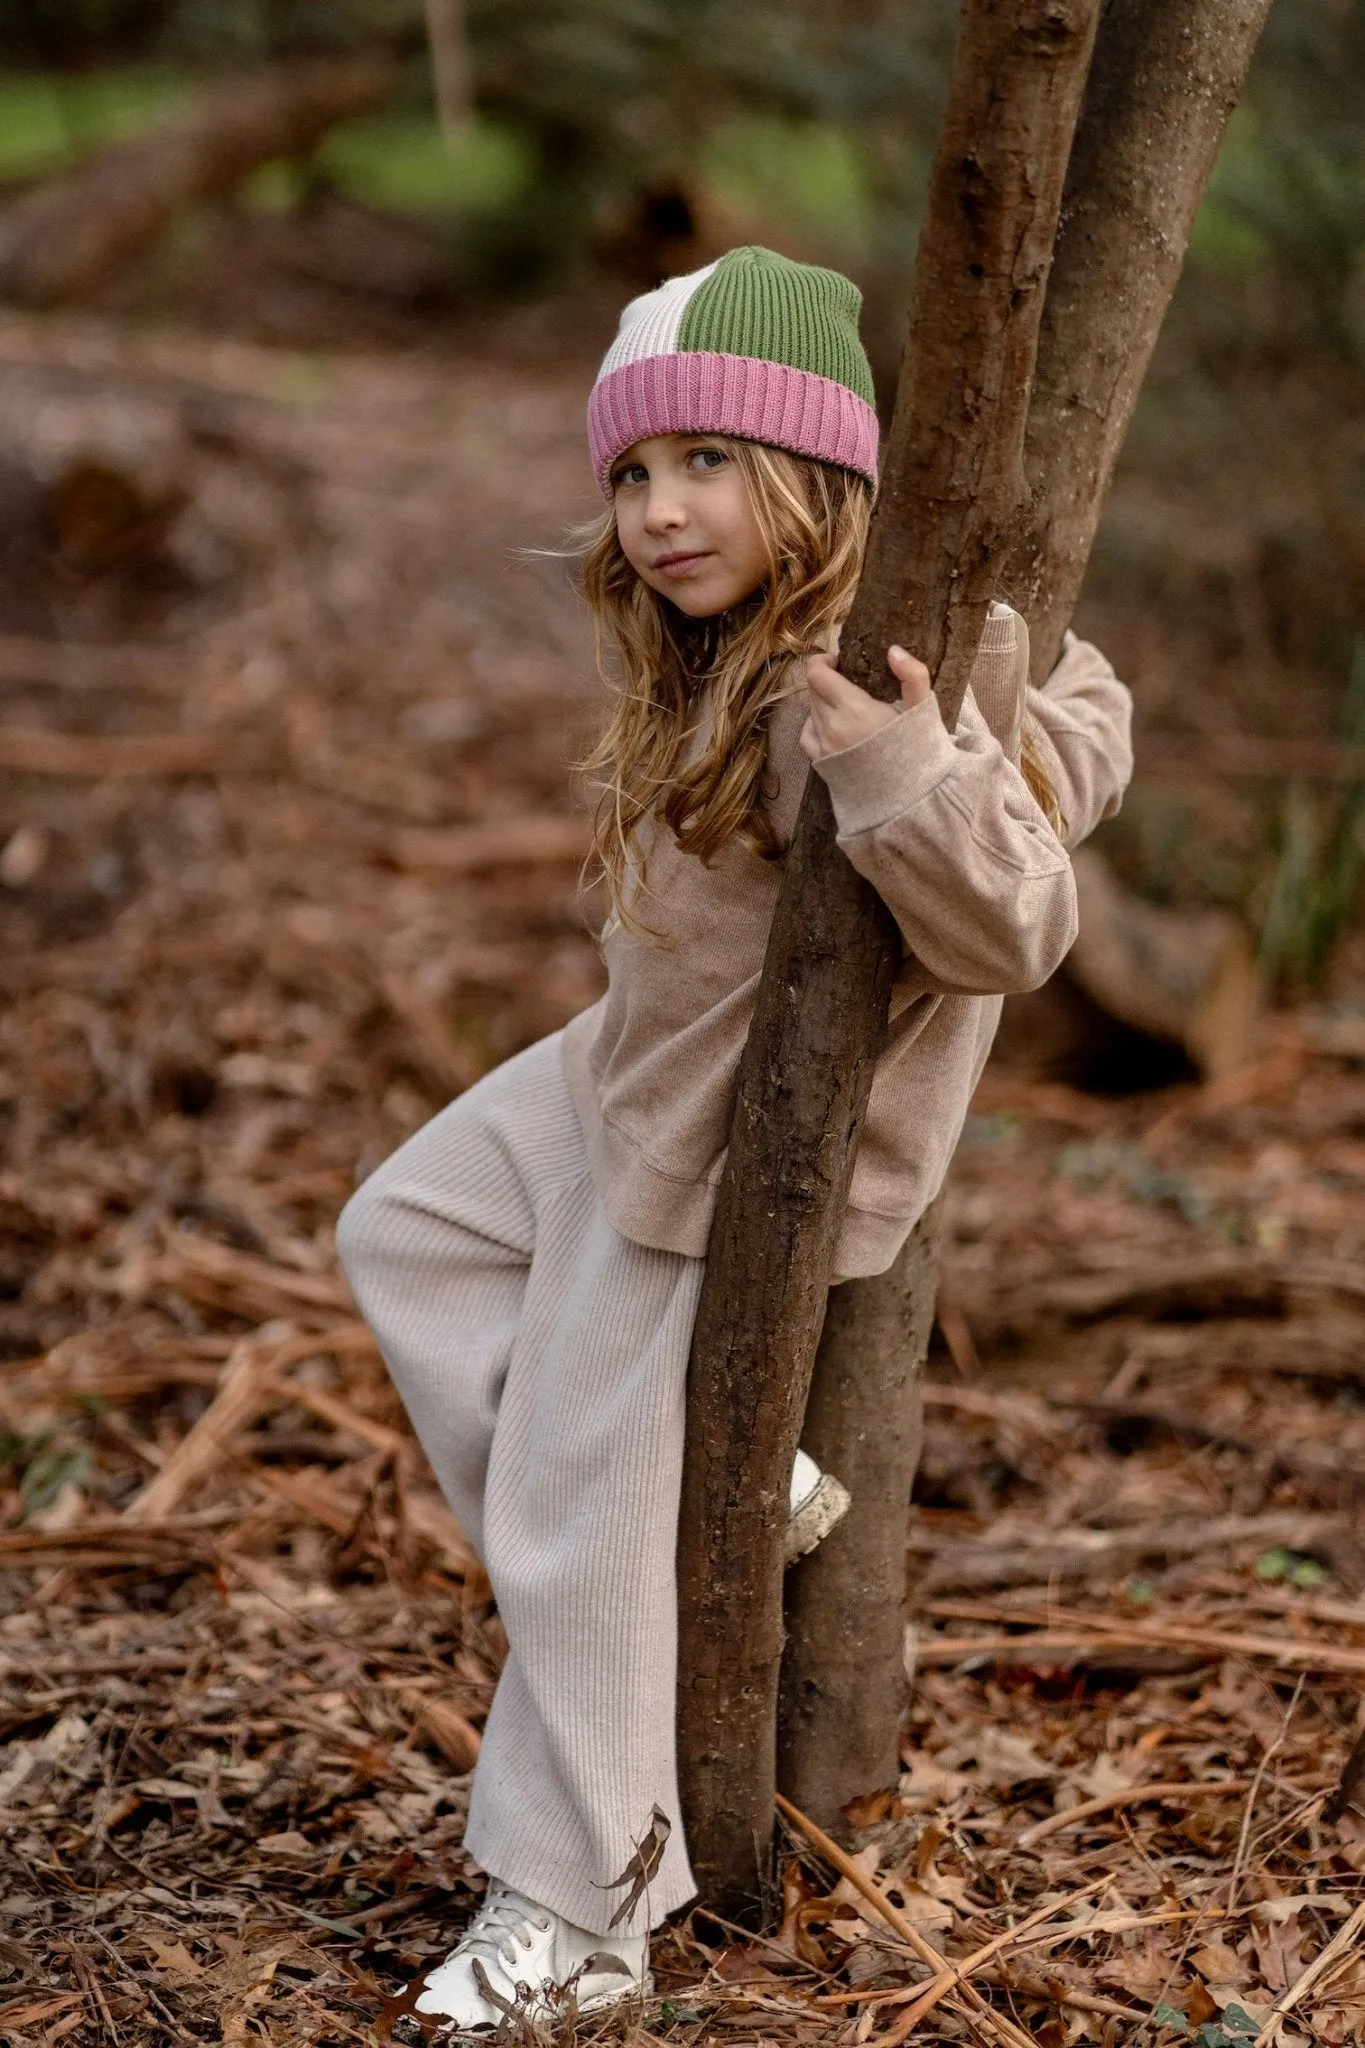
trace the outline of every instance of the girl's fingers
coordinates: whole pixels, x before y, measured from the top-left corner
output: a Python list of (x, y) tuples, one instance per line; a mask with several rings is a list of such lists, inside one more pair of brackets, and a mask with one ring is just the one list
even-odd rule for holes
[(807, 662), (807, 683), (811, 691), (821, 699), (831, 704), (846, 700), (849, 692), (857, 689), (832, 664), (828, 659), (822, 656), (813, 656)]
[(902, 702), (912, 706), (926, 701), (932, 691), (932, 680), (927, 666), (899, 645), (894, 644), (887, 650), (887, 663), (900, 685)]
[(847, 749), (899, 715), (894, 706), (873, 699), (868, 692), (839, 673), (826, 656), (811, 656), (807, 663), (809, 714), (800, 740), (803, 750), (811, 760)]

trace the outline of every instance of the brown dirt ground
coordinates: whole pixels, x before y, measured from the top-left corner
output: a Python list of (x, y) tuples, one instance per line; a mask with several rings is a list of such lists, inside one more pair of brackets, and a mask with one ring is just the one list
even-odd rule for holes
[[(547, 548), (593, 504), (579, 438), (588, 363), (507, 340), (476, 355), (315, 358), (241, 343), (0, 316), (0, 674), (0, 1115), (0, 2041), (29, 2044), (364, 2041), (388, 2033), (406, 1974), (449, 1944), (481, 1884), (460, 1851), (466, 1788), (502, 1645), (486, 1579), (441, 1504), (335, 1268), (331, 1225), (351, 1185), (453, 1092), (590, 1001), (601, 982), (574, 876), (581, 828), (564, 770), (592, 707), (586, 627)], [(1365, 1463), (1365, 1030), (1346, 1013), (1276, 1016), (1256, 1067), (1221, 1084), (1105, 1101), (1004, 1068), (988, 1072), (956, 1167), (912, 1561), (914, 1693), (902, 1781), (854, 1813), (857, 1879), (792, 1845), (779, 1932), (760, 1941), (697, 1919), (658, 1943), (659, 1997), (592, 2026), (593, 2037), (892, 2043), (929, 1975), (892, 1921), (971, 1967), (975, 1994), (952, 1991), (913, 2027), (915, 2040), (1173, 2041), (1225, 2048), (1287, 2001), (1284, 2043), (1365, 2040), (1365, 1811), (1323, 1816), (1357, 1726), (1365, 1640), (1359, 1473)]]

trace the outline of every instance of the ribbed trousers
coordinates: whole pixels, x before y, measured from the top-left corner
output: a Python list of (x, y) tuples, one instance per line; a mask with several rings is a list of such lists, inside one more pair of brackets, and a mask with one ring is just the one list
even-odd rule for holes
[[(441, 1112), (365, 1182), (343, 1212), (337, 1233), (341, 1261), (447, 1499), (487, 1568), (509, 1643), (473, 1783), (466, 1844), (481, 1867), (581, 1926), (605, 1934), (623, 1895), (612, 1889), (659, 1804), (674, 1829), (648, 1895), (654, 1925), (694, 1893), (678, 1809), (675, 1740), (677, 1630), (675, 1552), (684, 1434), (685, 1375), (703, 1262), (630, 1243), (606, 1222), (590, 1173), (556, 1034), (511, 1060)], [(628, 1925), (643, 1926), (643, 1904)]]

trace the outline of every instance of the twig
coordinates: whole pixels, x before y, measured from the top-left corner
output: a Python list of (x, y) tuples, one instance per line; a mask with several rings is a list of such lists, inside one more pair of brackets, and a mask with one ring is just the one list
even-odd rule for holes
[(263, 1407), (281, 1398), (271, 1372), (281, 1347), (298, 1334), (286, 1326), (268, 1326), (240, 1342), (230, 1357), (216, 1396), (158, 1472), (129, 1502), (123, 1513), (130, 1522), (156, 1520), (170, 1513), (192, 1486), (198, 1485), (229, 1451), (232, 1439)]
[(972, 1383), (981, 1377), (981, 1362), (968, 1317), (958, 1302), (940, 1286), (936, 1317), (954, 1367), (963, 1382)]
[(1070, 1809), (1055, 1813), (1023, 1830), (1016, 1840), (1016, 1848), (1029, 1849), (1053, 1834), (1102, 1814), (1124, 1807), (1159, 1801), (1183, 1801), (1205, 1796), (1227, 1796), (1246, 1791), (1252, 1780), (1240, 1779), (1205, 1783), (1182, 1781), (1154, 1783), (1132, 1787), (1090, 1800)]
[(1004, 1949), (1014, 1946), (1036, 1927), (1045, 1923), (1063, 1908), (1077, 1903), (1111, 1881), (1112, 1873), (1106, 1873), (1067, 1896), (1038, 1908), (1015, 1928), (1003, 1931), (971, 1954), (941, 1971), (930, 1985), (915, 1988), (910, 1994), (912, 2002), (893, 2028), (881, 2037), (880, 2048), (894, 2048), (909, 2035), (913, 2027), (951, 1991), (960, 1987), (980, 1969), (994, 1960)]
[(1350, 1751), (1337, 1787), (1323, 1806), (1322, 1819), (1331, 1824), (1339, 1821), (1347, 1809), (1356, 1804), (1365, 1788), (1365, 1727), (1362, 1727)]
[[(1054, 1616), (1043, 1617), (1044, 1625), (1027, 1634), (921, 1638), (916, 1654), (921, 1665), (957, 1664), (968, 1658), (1005, 1657), (1013, 1661), (1075, 1649), (1106, 1650), (1147, 1647), (1189, 1649), (1206, 1655), (1210, 1661), (1224, 1657), (1259, 1657), (1296, 1670), (1365, 1673), (1365, 1650), (1342, 1645), (1166, 1624), (1125, 1627), (1106, 1617), (1074, 1615), (1059, 1609)], [(962, 1603), (925, 1601), (918, 1611), (933, 1618), (985, 1619), (990, 1611)], [(999, 1618), (1027, 1623), (1039, 1620), (1035, 1612), (1004, 1610)]]
[(775, 1796), (778, 1810), (798, 1828), (812, 1844), (855, 1888), (906, 1943), (920, 1960), (930, 1965), (937, 1976), (943, 1968), (944, 1957), (895, 1906), (837, 1843), (780, 1793)]
[[(1140, 2023), (1150, 2016), (1141, 2009), (1101, 1995), (1054, 1985), (1046, 1986), (1046, 1996), (1058, 2006), (1103, 2017), (1127, 2019), (1131, 2023)], [(1026, 1997), (1034, 1995), (1024, 1984), (1010, 1980), (1001, 1969), (993, 1968), (981, 1973), (985, 1980), (1022, 1993)]]
[(1265, 1749), (1253, 1777), (1243, 1814), (1239, 1837), (1228, 1888), (1227, 1903), (1229, 1910), (1235, 1906), (1237, 1889), (1246, 1852), (1257, 1795), (1266, 1771), (1273, 1759), (1284, 1746), (1290, 1724), (1302, 1692), (1304, 1679), (1301, 1675), (1284, 1715), (1281, 1727), (1274, 1741)]
[(1323, 1976), (1330, 1966), (1347, 1952), (1365, 1925), (1365, 1904), (1358, 1906), (1332, 1939), (1289, 1989), (1276, 2002), (1257, 2036), (1252, 2048), (1261, 2048), (1273, 2040), (1281, 2022)]
[[(777, 1810), (801, 1831), (822, 1856), (865, 1898), (919, 1959), (933, 1968), (935, 1983), (944, 1973), (944, 1958), (909, 1921), (836, 1842), (780, 1793), (776, 1795)], [(996, 2013), (970, 1984), (961, 1985), (961, 1994), (983, 2025), (1015, 2048), (1032, 2048), (1031, 2037)]]
[(88, 2004), (95, 2008), (101, 2030), (115, 2048), (119, 2048), (120, 2034), (97, 1978), (76, 1942), (67, 1943), (67, 1953)]

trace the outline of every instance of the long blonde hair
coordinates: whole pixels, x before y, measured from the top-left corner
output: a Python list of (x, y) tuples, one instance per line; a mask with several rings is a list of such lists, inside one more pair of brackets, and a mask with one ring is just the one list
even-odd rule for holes
[(672, 830), (679, 847), (710, 863), (736, 835), (765, 859), (784, 853), (767, 810), (768, 730), (772, 709), (791, 689), (791, 663), (830, 644), (850, 605), (861, 565), (872, 494), (858, 474), (749, 440), (717, 437), (744, 477), (768, 560), (763, 582), (751, 598), (716, 619), (690, 620), (645, 584), (623, 555), (611, 510), (587, 534), (581, 573), (594, 620), (599, 668), (615, 695), (611, 718), (579, 770), (600, 780), (594, 840), (612, 914), (637, 931), (648, 930), (627, 904), (628, 879), (635, 894), (648, 887), (637, 830), (651, 816)]
[[(754, 596), (718, 617), (692, 621), (650, 588), (624, 557), (612, 508), (581, 536), (582, 578), (594, 623), (598, 669), (615, 700), (606, 727), (577, 768), (598, 786), (593, 848), (608, 898), (609, 918), (644, 936), (656, 936), (633, 908), (649, 885), (639, 828), (651, 818), (671, 830), (679, 847), (710, 864), (734, 836), (767, 860), (785, 853), (768, 813), (768, 732), (773, 708), (793, 690), (789, 672), (795, 660), (830, 647), (851, 605), (861, 568), (871, 506), (871, 488), (861, 475), (755, 441), (717, 436), (743, 476), (767, 555), (766, 575)], [(1040, 759), (1026, 741), (1022, 767), (1032, 791), (1056, 824), (1056, 801)]]

